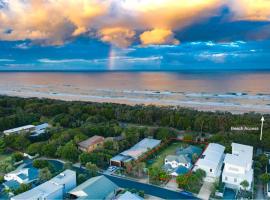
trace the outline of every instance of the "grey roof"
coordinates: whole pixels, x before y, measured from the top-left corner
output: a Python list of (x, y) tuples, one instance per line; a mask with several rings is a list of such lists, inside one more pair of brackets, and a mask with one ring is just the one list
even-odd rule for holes
[(105, 199), (110, 196), (114, 194), (115, 190), (119, 189), (118, 188), (118, 186), (110, 180), (104, 176), (98, 176), (90, 179), (78, 186), (69, 192), (69, 193), (78, 197), (78, 200), (81, 199)]
[(152, 149), (158, 146), (161, 142), (161, 140), (151, 139), (149, 138), (145, 138), (139, 142), (135, 145), (129, 149), (121, 153), (123, 155), (132, 157), (133, 159), (137, 159), (142, 155), (148, 151), (150, 149)]
[(111, 161), (120, 162), (125, 162), (131, 158), (128, 156), (126, 156), (119, 154), (117, 155), (112, 158), (111, 157)]
[(170, 162), (175, 161), (179, 162), (177, 163), (182, 163), (187, 164), (191, 163), (190, 157), (189, 159), (187, 156), (183, 155), (178, 155), (180, 156), (174, 155), (169, 155), (164, 158)]
[(136, 194), (134, 194), (128, 191), (127, 191), (118, 198), (116, 199), (119, 200), (142, 200), (144, 199)]
[(42, 184), (37, 186), (32, 189), (11, 198), (14, 200), (23, 200), (27, 199), (29, 200), (44, 199), (49, 195), (61, 190), (63, 191), (63, 185), (69, 185), (66, 183), (69, 183), (74, 180), (75, 183), (76, 179), (76, 172), (71, 170), (65, 170), (65, 171), (56, 176), (48, 181)]

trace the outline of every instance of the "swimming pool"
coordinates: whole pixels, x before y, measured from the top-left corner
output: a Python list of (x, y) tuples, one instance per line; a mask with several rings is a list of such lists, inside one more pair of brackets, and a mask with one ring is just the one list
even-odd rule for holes
[(225, 188), (223, 195), (223, 199), (226, 200), (224, 199), (229, 200), (235, 200), (236, 198), (236, 191), (232, 189), (228, 188)]

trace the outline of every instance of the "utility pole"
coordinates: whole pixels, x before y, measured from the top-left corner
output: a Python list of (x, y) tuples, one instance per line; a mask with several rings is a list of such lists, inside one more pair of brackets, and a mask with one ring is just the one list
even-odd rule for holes
[(260, 142), (262, 140), (263, 130), (263, 124), (265, 120), (263, 116), (262, 115), (261, 122), (261, 129), (260, 138)]

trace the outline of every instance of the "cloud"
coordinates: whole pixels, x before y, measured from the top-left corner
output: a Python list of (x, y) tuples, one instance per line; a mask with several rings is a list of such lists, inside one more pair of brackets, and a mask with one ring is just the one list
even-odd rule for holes
[(234, 21), (235, 20), (240, 20), (259, 21), (270, 21), (270, 1), (268, 0), (229, 0), (229, 1), (228, 5), (232, 13)]
[(2, 3), (0, 7), (0, 40), (5, 40), (12, 41), (28, 39), (35, 43), (39, 43), (43, 45), (62, 45), (81, 35), (92, 37), (119, 47), (125, 47), (131, 44), (139, 38), (144, 45), (151, 44), (178, 44), (175, 33), (180, 31), (186, 27), (208, 19), (214, 16), (221, 15), (222, 7), (227, 6), (231, 15), (231, 20), (269, 20), (270, 14), (270, 4), (269, 0), (169, 0), (56, 0), (0, 0)]
[(172, 44), (176, 45), (180, 43), (179, 42), (178, 40), (174, 38), (174, 35), (172, 31), (167, 29), (152, 29), (154, 30), (143, 32), (140, 36), (141, 43), (144, 45), (153, 45), (168, 44)]
[(119, 27), (114, 27), (110, 28), (103, 28), (100, 30), (99, 30), (98, 34), (100, 38), (103, 42), (107, 42), (119, 47), (126, 47), (130, 45), (135, 35), (135, 31), (131, 30), (127, 28)]
[(16, 60), (10, 59), (0, 58), (0, 62), (12, 62)]
[[(155, 61), (159, 61), (163, 59), (163, 57), (161, 56), (156, 56), (140, 57), (122, 56), (113, 56), (115, 57), (96, 59), (55, 59), (43, 58), (38, 60), (38, 62), (48, 64), (54, 64), (73, 63), (105, 63), (109, 61), (110, 59), (114, 59), (116, 61), (129, 63), (138, 62), (144, 62)], [(1, 58), (0, 60), (1, 62)]]

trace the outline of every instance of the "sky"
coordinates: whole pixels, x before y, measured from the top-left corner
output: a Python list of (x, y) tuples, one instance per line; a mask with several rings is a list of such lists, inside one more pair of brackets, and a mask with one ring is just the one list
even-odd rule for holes
[(0, 0), (0, 71), (13, 70), (100, 70), (188, 70), (270, 70), (270, 0)]

